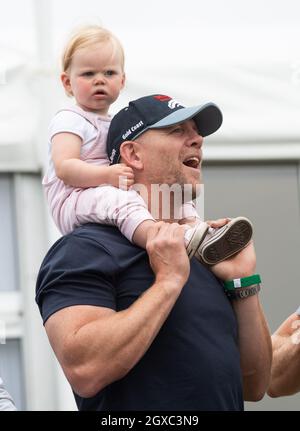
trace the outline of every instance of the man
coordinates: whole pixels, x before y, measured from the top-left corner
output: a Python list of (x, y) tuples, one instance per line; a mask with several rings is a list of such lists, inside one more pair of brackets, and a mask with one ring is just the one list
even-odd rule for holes
[[(243, 400), (260, 400), (264, 394), (269, 382), (271, 359), (271, 346), (270, 337), (257, 294), (259, 285), (231, 291), (230, 296), (235, 298), (230, 301), (220, 280), (240, 279), (245, 283), (253, 278), (256, 262), (254, 247), (252, 242), (236, 256), (213, 267), (213, 272), (193, 258), (189, 262), (184, 243), (184, 227), (175, 223), (176, 203), (171, 197), (169, 222), (160, 221), (154, 224), (147, 238), (147, 252), (131, 244), (113, 227), (91, 224), (84, 225), (54, 244), (42, 264), (37, 283), (37, 300), (51, 345), (72, 387), (79, 410), (243, 410)], [(107, 147), (111, 162), (122, 161), (133, 169), (136, 183), (143, 186), (142, 195), (148, 205), (153, 199), (153, 184), (180, 185), (190, 184), (195, 198), (200, 180), (202, 138), (218, 129), (222, 120), (220, 110), (213, 104), (192, 108), (185, 108), (167, 96), (155, 95), (141, 98), (131, 103), (113, 118), (108, 136)], [(158, 199), (155, 210), (162, 217), (162, 201)], [(192, 159), (197, 160), (197, 165), (185, 162)]]
[(296, 312), (292, 314), (286, 319), (272, 336), (273, 354), (273, 359), (270, 386), (267, 393), (272, 397), (292, 395), (300, 391), (300, 307)]
[(0, 376), (0, 411), (15, 411), (16, 409), (16, 407), (12, 398), (5, 388), (4, 385), (3, 381)]

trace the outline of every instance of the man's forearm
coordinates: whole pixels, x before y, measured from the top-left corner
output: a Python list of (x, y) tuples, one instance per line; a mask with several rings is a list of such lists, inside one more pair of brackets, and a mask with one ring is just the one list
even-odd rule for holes
[(239, 346), (240, 350), (241, 364), (244, 386), (244, 396), (245, 400), (256, 401), (262, 398), (266, 391), (269, 384), (272, 356), (272, 350), (270, 334), (260, 303), (258, 295), (256, 295), (246, 299), (233, 301), (233, 307), (237, 316), (239, 331)]
[[(72, 364), (71, 369), (80, 370), (79, 374), (75, 371), (75, 380), (70, 372), (70, 382), (75, 390), (85, 396), (91, 396), (112, 382), (121, 378), (127, 374), (141, 358), (150, 346), (173, 307), (182, 288), (178, 281), (161, 281), (155, 283), (136, 301), (126, 310), (119, 312), (113, 313), (103, 319), (95, 320), (81, 327), (72, 338), (72, 357), (76, 359), (76, 365)], [(82, 391), (82, 387), (89, 388)]]
[(284, 340), (281, 346), (274, 351), (273, 356), (273, 361), (270, 388), (269, 386), (268, 393), (272, 398), (273, 397), (292, 395), (300, 391), (300, 345), (293, 344), (291, 338), (289, 338)]

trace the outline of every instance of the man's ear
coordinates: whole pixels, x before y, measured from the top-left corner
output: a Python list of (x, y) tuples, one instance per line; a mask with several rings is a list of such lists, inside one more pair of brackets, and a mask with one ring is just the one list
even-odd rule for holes
[(65, 91), (67, 94), (67, 95), (71, 96), (73, 95), (72, 90), (70, 78), (68, 73), (64, 72), (61, 75), (61, 81), (65, 90)]
[(129, 166), (137, 170), (142, 170), (143, 168), (143, 163), (140, 152), (140, 144), (134, 141), (126, 141), (121, 144), (120, 151), (121, 158), (124, 163)]

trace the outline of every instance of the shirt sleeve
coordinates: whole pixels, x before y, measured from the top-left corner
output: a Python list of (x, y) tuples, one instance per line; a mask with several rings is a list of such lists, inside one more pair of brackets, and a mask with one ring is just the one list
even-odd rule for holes
[(116, 270), (113, 259), (108, 250), (96, 241), (90, 238), (76, 238), (76, 235), (70, 235), (60, 239), (49, 251), (41, 266), (37, 281), (36, 298), (44, 323), (53, 314), (57, 311), (63, 308), (78, 305), (88, 305), (106, 307), (116, 310), (115, 280), (116, 274)]
[(70, 111), (59, 111), (54, 117), (51, 122), (49, 126), (49, 138), (50, 142), (55, 135), (59, 133), (67, 132), (72, 133), (78, 135), (84, 142), (85, 138), (86, 130), (86, 125), (87, 121), (80, 115), (74, 112)]

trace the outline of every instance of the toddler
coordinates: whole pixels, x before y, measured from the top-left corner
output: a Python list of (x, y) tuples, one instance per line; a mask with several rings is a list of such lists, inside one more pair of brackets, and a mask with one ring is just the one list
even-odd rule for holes
[[(51, 122), (49, 130), (49, 166), (43, 181), (47, 198), (54, 221), (62, 234), (67, 234), (78, 226), (89, 222), (116, 225), (127, 239), (145, 249), (148, 230), (155, 222), (141, 196), (130, 187), (134, 184), (134, 174), (131, 168), (122, 163), (110, 164), (106, 151), (106, 140), (111, 118), (109, 114), (110, 105), (115, 102), (125, 84), (124, 55), (122, 46), (118, 40), (110, 31), (98, 26), (88, 26), (75, 33), (68, 43), (63, 54), (61, 81), (67, 94), (74, 97), (76, 102), (74, 106), (59, 111)], [(187, 226), (185, 242), (190, 259), (194, 255), (200, 260), (211, 265), (223, 260), (245, 247), (251, 238), (252, 230), (250, 222), (243, 218), (234, 219), (221, 229), (212, 230), (207, 223), (201, 222), (192, 201), (182, 205), (182, 219), (198, 221), (195, 227)], [(238, 243), (233, 239), (240, 236)]]

